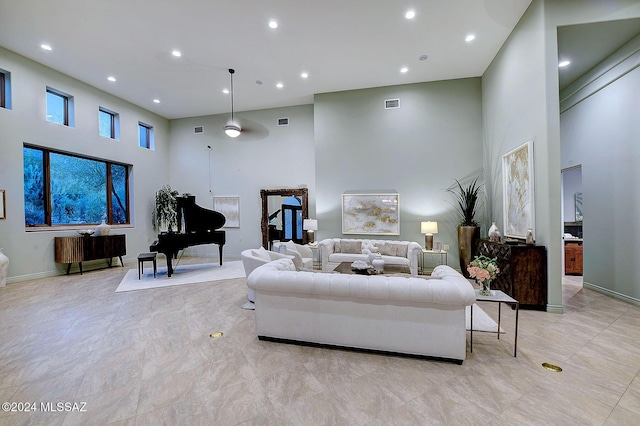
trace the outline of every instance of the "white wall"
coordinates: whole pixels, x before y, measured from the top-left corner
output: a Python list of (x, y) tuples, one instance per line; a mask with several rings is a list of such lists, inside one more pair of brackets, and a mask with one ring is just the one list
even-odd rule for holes
[[(224, 257), (239, 258), (241, 251), (247, 248), (258, 248), (261, 244), (261, 206), (260, 189), (273, 189), (306, 186), (309, 190), (309, 217), (315, 217), (315, 180), (313, 126), (313, 105), (240, 112), (235, 114), (244, 131), (237, 139), (228, 138), (223, 131), (230, 114), (172, 120), (170, 124), (171, 147), (170, 151), (171, 163), (170, 182), (172, 187), (180, 192), (189, 192), (196, 196), (196, 203), (204, 208), (213, 209), (213, 196), (240, 196), (240, 228), (224, 228), (227, 242), (224, 248)], [(217, 257), (217, 246), (205, 245), (189, 248), (188, 254)], [(289, 126), (277, 126), (277, 118), (289, 117)], [(205, 134), (194, 134), (194, 126), (204, 126)]]
[[(387, 238), (416, 241), (424, 245), (424, 235), (420, 234), (420, 221), (438, 221), (439, 232), (433, 238), (451, 246), (449, 264), (457, 268), (457, 226), (460, 220), (452, 208), (453, 196), (446, 191), (456, 179), (465, 181), (482, 173), (482, 124), (480, 78), (472, 78), (321, 94), (315, 96), (315, 130), (318, 239), (341, 236), (341, 196), (346, 191), (372, 191), (393, 189), (399, 192), (400, 218), (400, 235)], [(400, 109), (384, 109), (384, 99), (400, 98)], [(362, 235), (344, 235), (353, 238), (366, 238)]]
[[(148, 242), (154, 235), (150, 221), (156, 182), (167, 181), (169, 160), (167, 143), (168, 125), (167, 120), (0, 47), (0, 68), (11, 72), (12, 96), (12, 110), (0, 109), (0, 189), (6, 189), (7, 220), (0, 220), (0, 245), (10, 259), (9, 282), (66, 272), (66, 265), (59, 265), (54, 262), (54, 236), (78, 235), (75, 231), (56, 231), (26, 232), (24, 222), (23, 171), (23, 142), (134, 165), (130, 176), (132, 201), (131, 208), (132, 226), (115, 227), (111, 232), (127, 234), (127, 255), (125, 261), (132, 262), (139, 252), (148, 250)], [(71, 128), (46, 121), (45, 89), (47, 85), (73, 96), (75, 105), (75, 127)], [(119, 113), (121, 133), (119, 142), (98, 136), (98, 110), (100, 106)], [(138, 120), (154, 126), (155, 135), (155, 152), (138, 147)]]
[[(584, 247), (584, 277), (585, 285), (635, 302), (640, 304), (640, 276), (636, 266), (640, 245), (637, 238), (629, 237), (640, 234), (640, 224), (637, 219), (640, 208), (640, 197), (638, 189), (640, 154), (640, 123), (638, 119), (640, 103), (640, 37), (636, 37), (632, 50), (636, 53), (623, 60), (614, 60), (618, 65), (615, 70), (599, 67), (589, 73), (589, 80), (599, 84), (586, 85), (585, 97), (561, 114), (561, 135), (563, 143), (563, 163), (582, 163), (583, 199), (585, 218), (583, 223)], [(615, 52), (612, 57), (620, 59)]]
[[(597, 0), (534, 0), (483, 77), (483, 102), (485, 142), (485, 169), (493, 175), (491, 192), (493, 216), (502, 219), (501, 207), (502, 203), (500, 160), (502, 154), (529, 139), (534, 140), (536, 223), (536, 242), (545, 245), (548, 251), (548, 311), (562, 312), (562, 275), (561, 234), (562, 214), (561, 210), (560, 118), (557, 60), (557, 26), (564, 25), (627, 18), (640, 16), (640, 2), (627, 0), (615, 0), (604, 2)], [(615, 275), (612, 264), (607, 268), (610, 276)], [(585, 191), (589, 190), (585, 181)]]
[(546, 76), (548, 67), (546, 53), (543, 1), (534, 0), (486, 72), (483, 77), (483, 102), (485, 141), (485, 165), (491, 184), (492, 213), (497, 223), (504, 224), (502, 183), (503, 179), (501, 165), (502, 155), (528, 141), (533, 141), (535, 222), (534, 237), (537, 244), (546, 246), (548, 258), (548, 310), (562, 312), (561, 276), (562, 260), (561, 246), (560, 153), (559, 143), (548, 132), (548, 114), (547, 101), (548, 83)]

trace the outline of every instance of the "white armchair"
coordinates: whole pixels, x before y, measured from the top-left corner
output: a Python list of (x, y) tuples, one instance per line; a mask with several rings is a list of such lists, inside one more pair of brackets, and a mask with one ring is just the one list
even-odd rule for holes
[[(262, 246), (258, 249), (248, 249), (241, 252), (241, 257), (246, 276), (248, 278), (252, 271), (258, 267), (267, 263), (273, 260), (285, 258), (291, 259), (293, 260), (292, 256), (286, 254), (282, 254), (264, 249)], [(248, 309), (255, 309), (254, 302), (255, 304), (255, 293), (253, 289), (248, 288), (248, 302), (243, 305), (243, 308)]]
[(278, 252), (282, 252), (281, 246), (285, 247), (284, 253), (293, 257), (293, 261), (297, 270), (308, 269), (313, 269), (313, 253), (311, 249), (305, 245), (296, 244), (292, 241), (288, 241), (286, 242), (274, 242), (272, 246), (272, 250)]

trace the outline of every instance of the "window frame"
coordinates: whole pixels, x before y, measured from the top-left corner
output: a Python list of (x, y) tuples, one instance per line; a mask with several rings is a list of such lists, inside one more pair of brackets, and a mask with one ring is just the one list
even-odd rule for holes
[(46, 88), (46, 94), (50, 94), (59, 97), (63, 99), (63, 123), (59, 123), (56, 121), (49, 120), (48, 115), (49, 109), (48, 102), (46, 108), (46, 121), (54, 123), (63, 125), (69, 127), (73, 127), (74, 123), (72, 115), (73, 113), (73, 96), (70, 95), (58, 90), (48, 86)]
[[(146, 149), (150, 150), (154, 150), (153, 126), (147, 124), (139, 121), (138, 124), (139, 138), (138, 136), (139, 141), (138, 142), (140, 147)], [(146, 136), (144, 141), (145, 145), (142, 144), (143, 140), (142, 139), (142, 135), (141, 130), (145, 128)]]
[[(116, 140), (119, 140), (119, 113), (116, 112), (103, 107), (99, 107), (98, 124), (98, 132), (100, 136)], [(101, 112), (110, 116), (110, 136), (103, 135), (100, 131), (100, 116)]]
[(6, 86), (5, 88), (6, 80), (5, 74), (1, 69), (0, 71), (0, 108), (6, 108)]
[[(53, 224), (52, 216), (51, 183), (50, 155), (55, 154), (78, 158), (81, 159), (102, 162), (106, 164), (106, 183), (105, 187), (106, 195), (106, 202), (105, 207), (107, 214), (105, 222), (111, 225), (120, 226), (131, 225), (131, 205), (130, 182), (129, 176), (131, 172), (132, 165), (90, 156), (59, 150), (26, 143), (23, 146), (23, 150), (26, 148), (41, 151), (43, 156), (42, 161), (43, 172), (44, 214), (44, 223), (40, 224), (28, 225), (25, 223), (26, 230), (63, 229), (73, 229), (90, 225), (96, 225), (100, 222), (79, 224), (75, 223)], [(126, 219), (124, 222), (113, 223), (113, 202), (112, 198), (113, 186), (112, 166), (120, 166), (125, 168), (126, 172), (124, 176)]]

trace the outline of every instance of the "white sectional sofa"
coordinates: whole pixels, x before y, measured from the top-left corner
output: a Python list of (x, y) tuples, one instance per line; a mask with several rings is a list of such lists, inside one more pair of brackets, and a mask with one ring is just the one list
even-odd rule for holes
[(384, 240), (360, 239), (331, 238), (322, 240), (318, 245), (323, 271), (329, 271), (334, 269), (339, 263), (346, 262), (352, 262), (360, 260), (367, 261), (372, 248), (377, 246), (386, 264), (395, 265), (404, 265), (409, 266), (412, 275), (418, 275), (418, 256), (421, 252), (422, 248), (417, 242)]
[(297, 271), (291, 260), (283, 259), (270, 262), (255, 269), (248, 277), (248, 286), (255, 292), (256, 300), (255, 320), (257, 333), (260, 339), (361, 349), (453, 360), (461, 364), (466, 356), (465, 306), (474, 304), (475, 294), (472, 284), (459, 273), (450, 267), (442, 265), (435, 268), (430, 279), (407, 276), (366, 275)]

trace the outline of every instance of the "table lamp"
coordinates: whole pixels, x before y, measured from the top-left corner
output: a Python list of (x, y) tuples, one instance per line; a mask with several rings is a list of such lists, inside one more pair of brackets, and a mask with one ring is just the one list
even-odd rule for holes
[(313, 219), (304, 219), (303, 222), (303, 230), (307, 231), (308, 237), (308, 243), (313, 245), (315, 244), (314, 237), (314, 231), (318, 229), (318, 225), (317, 220)]
[(421, 233), (425, 234), (425, 250), (433, 250), (433, 234), (439, 233), (438, 232), (437, 222), (429, 221), (421, 222)]

